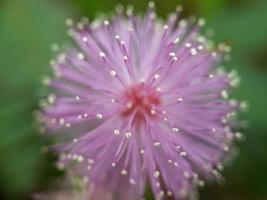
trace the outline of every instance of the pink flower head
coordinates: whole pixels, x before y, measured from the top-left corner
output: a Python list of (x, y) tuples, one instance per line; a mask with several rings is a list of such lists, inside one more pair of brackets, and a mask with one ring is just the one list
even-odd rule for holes
[[(233, 138), (232, 124), (237, 104), (234, 100), (228, 100), (228, 91), (237, 81), (234, 73), (228, 74), (217, 68), (225, 54), (231, 49), (225, 45), (221, 44), (216, 48), (212, 48), (211, 41), (199, 33), (200, 28), (204, 25), (204, 20), (180, 19), (181, 7), (177, 7), (177, 12), (170, 15), (166, 22), (157, 19), (153, 7), (151, 2), (147, 13), (144, 17), (133, 15), (132, 9), (128, 9), (126, 17), (119, 8), (117, 15), (108, 20), (104, 17), (91, 23), (81, 22), (76, 26), (71, 26), (69, 33), (74, 39), (76, 46), (63, 51), (52, 64), (55, 71), (55, 78), (44, 81), (53, 89), (54, 94), (49, 96), (50, 104), (45, 106), (42, 113), (42, 118), (48, 131), (52, 133), (58, 133), (62, 140), (55, 148), (61, 154), (59, 166), (63, 167), (72, 165), (78, 174), (84, 177), (88, 181), (89, 193), (93, 195), (99, 190), (104, 190), (111, 194), (110, 198), (124, 200), (138, 200), (143, 198), (146, 185), (150, 185), (156, 199), (162, 200), (171, 198), (178, 200), (191, 197), (195, 188), (204, 184), (203, 179), (220, 178), (221, 163), (228, 157)], [(73, 24), (68, 19), (67, 24)]]

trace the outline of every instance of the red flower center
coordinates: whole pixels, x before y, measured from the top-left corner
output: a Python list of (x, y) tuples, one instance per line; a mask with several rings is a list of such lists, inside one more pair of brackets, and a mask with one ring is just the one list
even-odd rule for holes
[(125, 109), (121, 112), (122, 116), (126, 117), (132, 114), (135, 114), (135, 119), (139, 122), (143, 121), (147, 115), (148, 116), (154, 118), (156, 117), (157, 111), (157, 107), (159, 107), (161, 103), (159, 92), (154, 88), (150, 86), (143, 83), (142, 83), (131, 86), (127, 91), (125, 91), (123, 95), (123, 99), (125, 100)]

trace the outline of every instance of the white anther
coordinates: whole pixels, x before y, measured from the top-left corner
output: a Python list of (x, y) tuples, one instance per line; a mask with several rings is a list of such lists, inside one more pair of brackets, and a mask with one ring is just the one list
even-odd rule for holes
[(184, 170), (183, 175), (185, 178), (189, 178), (190, 176), (190, 175), (186, 170), (185, 172)]
[(150, 112), (153, 116), (154, 115), (156, 114), (156, 111), (153, 109), (151, 109)]
[(84, 24), (81, 22), (80, 21), (77, 25), (77, 27), (78, 29), (83, 30), (84, 28)]
[(120, 133), (120, 131), (116, 129), (112, 132), (116, 135), (119, 135)]
[(61, 125), (63, 125), (65, 122), (64, 118), (60, 118), (59, 123)]
[(126, 176), (128, 174), (127, 170), (123, 169), (121, 172), (121, 175)]
[(77, 161), (79, 162), (83, 162), (84, 161), (84, 157), (80, 155), (80, 156), (77, 157)]
[(246, 111), (249, 109), (249, 105), (247, 101), (243, 101), (240, 103), (240, 107), (241, 111), (245, 112)]
[(155, 142), (154, 144), (155, 148), (156, 146), (160, 146), (162, 144), (159, 142)]
[(76, 160), (78, 158), (78, 154), (73, 154), (72, 159)]
[(205, 19), (201, 18), (199, 19), (198, 20), (198, 25), (200, 26), (204, 26), (206, 22)]
[(136, 183), (136, 181), (135, 180), (131, 178), (129, 181), (130, 184), (135, 185)]
[(130, 27), (129, 26), (127, 30), (130, 32), (134, 32), (134, 28)]
[(161, 199), (164, 195), (165, 193), (162, 189), (159, 194), (159, 198)]
[(172, 131), (177, 132), (179, 132), (179, 129), (175, 127), (174, 128), (173, 126)]
[(176, 37), (173, 43), (176, 44), (180, 42), (180, 38), (178, 37)]
[(92, 159), (88, 159), (88, 163), (91, 165), (94, 164), (94, 160)]
[(173, 52), (170, 52), (169, 55), (171, 57), (175, 57), (177, 55)]
[[(58, 62), (60, 63), (64, 63), (66, 60), (66, 54), (63, 53), (59, 55), (58, 58)], [(84, 59), (84, 54), (82, 53), (78, 53), (77, 56), (78, 59)], [(57, 75), (60, 76), (60, 74)]]
[(230, 151), (229, 150), (229, 146), (225, 145), (223, 145), (223, 150), (226, 152)]
[(164, 25), (163, 27), (165, 31), (166, 30), (169, 28), (168, 25)]
[(61, 170), (65, 169), (65, 167), (64, 163), (60, 162), (58, 162), (56, 166), (59, 170)]
[(88, 40), (88, 38), (84, 36), (85, 37), (82, 37), (83, 42), (87, 42)]
[(155, 80), (157, 80), (161, 77), (160, 76), (159, 74), (155, 74), (154, 77)]
[(67, 128), (71, 127), (71, 124), (70, 123), (66, 123), (65, 125)]
[(202, 187), (205, 185), (204, 181), (200, 180), (199, 179), (198, 184), (201, 188)]
[(216, 57), (217, 55), (217, 53), (216, 52), (212, 52), (212, 57)]
[(103, 115), (99, 113), (97, 114), (96, 115), (97, 120), (98, 119), (102, 119), (103, 117)]
[(105, 53), (103, 52), (101, 52), (100, 51), (99, 56), (103, 58), (106, 57)]
[(141, 84), (145, 83), (145, 79), (143, 78), (141, 78), (140, 81), (140, 83), (143, 83)]
[(148, 6), (150, 8), (154, 8), (155, 6), (155, 2), (153, 1), (149, 1)]
[(160, 172), (159, 171), (155, 171), (154, 173), (154, 177), (158, 178), (160, 176)]
[(79, 52), (77, 55), (77, 58), (81, 60), (83, 60), (85, 57), (83, 53)]
[(130, 138), (132, 135), (132, 133), (128, 131), (128, 132), (125, 133), (126, 138)]
[(227, 99), (229, 96), (226, 90), (222, 90), (224, 91), (221, 91), (221, 96), (222, 98)]
[(183, 28), (187, 26), (188, 23), (186, 19), (181, 19), (179, 22), (179, 27)]
[(114, 77), (117, 75), (116, 71), (112, 70), (111, 69), (110, 74), (113, 78)]
[(108, 20), (105, 20), (104, 22), (104, 26), (105, 24), (106, 26), (110, 24)]
[(191, 54), (192, 55), (196, 55), (197, 54), (197, 50), (194, 48), (193, 48), (190, 50)]
[(45, 85), (49, 85), (51, 83), (51, 79), (48, 77), (44, 77), (42, 81), (42, 84)]
[(223, 165), (219, 163), (218, 165), (217, 163), (217, 167), (221, 172), (224, 168)]
[(183, 98), (177, 98), (177, 99), (178, 102), (182, 102), (183, 100)]
[(236, 132), (235, 135), (236, 138), (239, 139), (243, 139), (243, 135), (239, 132)]
[(161, 92), (162, 91), (160, 87), (158, 87), (156, 88), (157, 92)]
[(167, 191), (167, 196), (171, 196), (170, 197), (172, 196), (172, 192), (171, 191)]
[(74, 24), (72, 19), (71, 18), (67, 18), (69, 19), (66, 19), (65, 24), (68, 26), (73, 26), (73, 24)]
[(151, 12), (149, 15), (150, 19), (153, 20), (156, 18), (156, 13), (155, 12)]
[(56, 99), (56, 95), (54, 94), (50, 94), (48, 97), (48, 101), (51, 105), (52, 104), (54, 103)]
[(200, 45), (196, 48), (199, 50), (203, 50), (205, 48), (201, 45)]
[(226, 124), (227, 123), (227, 119), (226, 118), (222, 118), (221, 121), (222, 124)]
[(190, 43), (185, 43), (185, 47), (188, 48), (189, 48), (193, 45)]
[(129, 109), (133, 107), (133, 106), (132, 102), (127, 102), (126, 107), (127, 108)]

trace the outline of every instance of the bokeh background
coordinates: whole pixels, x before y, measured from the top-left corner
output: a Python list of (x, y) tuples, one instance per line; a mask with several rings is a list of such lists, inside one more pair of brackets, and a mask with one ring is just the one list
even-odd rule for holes
[[(34, 120), (33, 111), (37, 109), (39, 100), (43, 96), (44, 90), (40, 80), (45, 74), (49, 73), (49, 61), (53, 56), (53, 52), (49, 49), (52, 43), (66, 44), (69, 40), (66, 35), (65, 18), (70, 17), (78, 18), (82, 16), (88, 16), (91, 20), (100, 12), (109, 12), (113, 10), (115, 5), (119, 3), (126, 5), (133, 4), (137, 12), (144, 12), (147, 5), (147, 0), (0, 0), (0, 200), (29, 200), (34, 193), (47, 190), (62, 175), (54, 167), (55, 156), (50, 154), (46, 155), (40, 153), (40, 148), (47, 142), (38, 133), (38, 126)], [(230, 166), (223, 172), (226, 179), (225, 185), (209, 184), (199, 192), (201, 199), (210, 200), (267, 200), (267, 195), (267, 65), (267, 0), (186, 0), (182, 1), (168, 0), (157, 0), (157, 11), (161, 17), (165, 17), (179, 3), (185, 6), (185, 15), (192, 14), (206, 18), (208, 27), (212, 27), (215, 31), (214, 40), (227, 42), (233, 49), (231, 61), (227, 63), (227, 69), (237, 69), (242, 79), (241, 87), (235, 93), (236, 98), (248, 100), (250, 104), (250, 110), (241, 116), (249, 122), (248, 128), (244, 130), (246, 140), (238, 145), (240, 154)]]

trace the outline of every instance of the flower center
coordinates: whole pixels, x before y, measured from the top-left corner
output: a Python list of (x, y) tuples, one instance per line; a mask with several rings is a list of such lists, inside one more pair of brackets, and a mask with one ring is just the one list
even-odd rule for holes
[(156, 91), (156, 89), (143, 83), (142, 83), (131, 86), (128, 90), (124, 92), (123, 96), (125, 100), (124, 105), (125, 103), (125, 108), (122, 113), (122, 116), (126, 117), (132, 114), (135, 114), (135, 119), (139, 122), (143, 121), (147, 116), (150, 117), (155, 118), (157, 113), (157, 107), (159, 107), (161, 103), (159, 92)]

